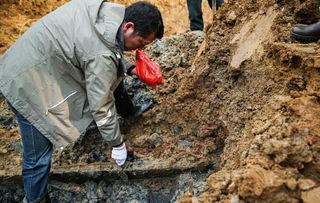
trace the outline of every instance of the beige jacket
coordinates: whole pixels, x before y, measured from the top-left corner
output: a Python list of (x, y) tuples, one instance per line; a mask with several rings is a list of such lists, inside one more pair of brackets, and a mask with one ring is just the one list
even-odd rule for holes
[(122, 142), (122, 137), (120, 133), (116, 113), (113, 92), (125, 74), (126, 68), (122, 50), (117, 46), (116, 39), (117, 33), (124, 18), (125, 7), (120, 5), (99, 0), (73, 0), (44, 17), (36, 23), (21, 37), (15, 42), (0, 59), (0, 90), (10, 103), (47, 138), (57, 147), (61, 148), (75, 141), (86, 129), (91, 122), (95, 121), (103, 138), (112, 145), (116, 145)]

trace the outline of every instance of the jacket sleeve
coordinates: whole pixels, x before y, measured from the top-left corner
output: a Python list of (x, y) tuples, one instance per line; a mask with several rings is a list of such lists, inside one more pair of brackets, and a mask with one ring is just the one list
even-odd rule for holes
[(117, 60), (115, 60), (110, 56), (100, 55), (88, 60), (85, 66), (85, 78), (87, 95), (90, 109), (94, 119), (102, 136), (110, 145), (114, 146), (120, 144), (123, 140), (120, 132), (119, 125), (117, 118), (117, 114), (114, 99), (113, 92), (111, 89), (112, 86), (117, 79)]

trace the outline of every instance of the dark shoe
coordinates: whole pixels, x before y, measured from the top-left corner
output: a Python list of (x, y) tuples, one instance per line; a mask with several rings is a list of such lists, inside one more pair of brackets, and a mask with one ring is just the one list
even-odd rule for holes
[(319, 40), (320, 38), (320, 22), (306, 26), (296, 27), (291, 31), (291, 36), (297, 40), (303, 42), (315, 42)]
[(138, 117), (142, 115), (143, 113), (147, 111), (153, 107), (153, 100), (150, 100), (149, 102), (135, 107), (135, 112), (134, 117)]

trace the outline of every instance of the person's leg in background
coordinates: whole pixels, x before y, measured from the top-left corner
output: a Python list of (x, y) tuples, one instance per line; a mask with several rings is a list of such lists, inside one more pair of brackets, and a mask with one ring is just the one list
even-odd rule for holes
[(48, 180), (50, 171), (51, 163), (51, 159), (53, 151), (53, 146), (51, 142), (38, 131), (35, 127), (10, 105), (9, 105), (15, 114), (17, 119), (20, 130), (23, 146), (22, 174), (25, 194), (25, 198), (22, 202), (50, 202), (50, 199), (47, 193)]
[(202, 8), (202, 0), (187, 0), (188, 11), (189, 13), (190, 29), (191, 31), (198, 30), (203, 30), (203, 25)]
[(217, 0), (217, 9), (221, 7), (224, 2), (224, 0)]
[[(190, 29), (191, 31), (198, 30), (203, 30), (204, 26), (203, 22), (202, 9), (202, 0), (187, 0), (188, 11), (189, 13)], [(224, 2), (224, 0), (217, 0), (217, 9), (221, 7), (221, 6)], [(212, 7), (212, 0), (208, 0), (208, 2), (211, 9)]]
[[(224, 0), (216, 0), (216, 6), (217, 8), (216, 9), (220, 8), (224, 2)], [(212, 0), (208, 0), (208, 5), (209, 3), (210, 8), (212, 8)]]

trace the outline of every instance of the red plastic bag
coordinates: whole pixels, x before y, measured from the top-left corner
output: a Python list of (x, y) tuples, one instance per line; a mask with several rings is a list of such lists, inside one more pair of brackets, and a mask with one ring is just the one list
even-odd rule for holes
[(136, 51), (136, 72), (139, 79), (145, 83), (149, 85), (153, 88), (155, 88), (157, 84), (163, 84), (164, 81), (163, 78), (159, 65), (152, 61), (142, 50), (138, 49)]

